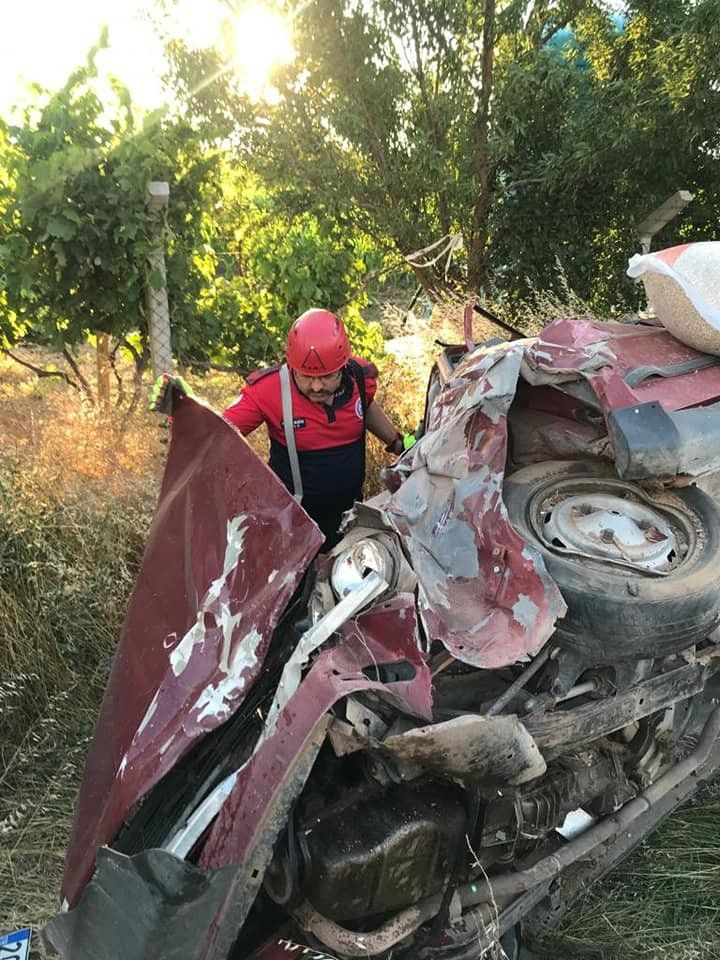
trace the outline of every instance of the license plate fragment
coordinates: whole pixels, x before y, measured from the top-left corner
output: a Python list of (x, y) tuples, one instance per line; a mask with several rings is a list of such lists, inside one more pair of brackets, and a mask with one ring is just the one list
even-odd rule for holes
[(28, 960), (31, 935), (31, 928), (25, 928), (15, 932), (0, 936), (0, 960)]

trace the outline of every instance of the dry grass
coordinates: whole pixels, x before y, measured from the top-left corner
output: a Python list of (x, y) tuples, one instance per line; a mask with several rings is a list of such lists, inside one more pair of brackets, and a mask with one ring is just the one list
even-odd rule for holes
[(35, 674), (18, 674), (0, 684), (0, 711), (3, 747), (0, 753), (0, 898), (0, 930), (7, 931), (31, 924), (37, 928), (56, 911), (64, 853), (68, 841), (72, 810), (105, 671), (100, 669), (93, 676), (67, 677), (66, 684), (49, 696)]
[(538, 954), (549, 959), (559, 957), (580, 960), (718, 960), (720, 949), (720, 792), (715, 788), (680, 810), (630, 858), (593, 891), (571, 912), (558, 929), (541, 947)]
[(114, 411), (100, 415), (64, 386), (42, 380), (6, 360), (0, 372), (0, 731), (0, 932), (43, 921), (56, 910), (60, 876), (72, 808), (89, 736), (146, 537), (163, 461), (167, 432), (142, 412), (128, 422)]

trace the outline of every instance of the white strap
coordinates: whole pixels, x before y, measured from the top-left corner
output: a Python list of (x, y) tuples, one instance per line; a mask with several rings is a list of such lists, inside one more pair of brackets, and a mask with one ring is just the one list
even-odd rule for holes
[(291, 471), (293, 487), (293, 497), (299, 504), (303, 499), (303, 490), (294, 433), (290, 371), (285, 362), (280, 368), (280, 375), (282, 406), (283, 424)]
[[(413, 266), (422, 269), (428, 268), (433, 266), (441, 260), (447, 254), (444, 272), (446, 280), (453, 254), (463, 246), (463, 238), (461, 233), (454, 234), (447, 234), (434, 243), (415, 252), (404, 257), (404, 259)], [(427, 254), (438, 248), (443, 243), (442, 249), (430, 259), (423, 261), (419, 259), (423, 254)]]

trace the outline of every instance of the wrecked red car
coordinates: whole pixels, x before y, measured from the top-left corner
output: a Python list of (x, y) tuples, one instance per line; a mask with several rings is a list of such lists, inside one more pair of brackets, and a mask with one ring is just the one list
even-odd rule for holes
[(580, 892), (619, 861), (720, 765), (720, 711), (704, 709), (705, 688), (718, 667), (720, 506), (693, 481), (720, 468), (720, 361), (681, 344), (660, 327), (565, 318), (553, 322), (535, 339), (445, 349), (432, 373), (422, 437), (387, 473), (387, 492), (353, 509), (338, 547), (322, 556), (318, 529), (232, 426), (195, 400), (176, 394), (171, 447), (157, 511), (89, 754), (65, 869), (63, 910), (44, 930), (48, 949), (70, 960), (227, 960), (283, 960), (288, 957), (477, 960), (520, 921), (539, 930), (560, 917)]

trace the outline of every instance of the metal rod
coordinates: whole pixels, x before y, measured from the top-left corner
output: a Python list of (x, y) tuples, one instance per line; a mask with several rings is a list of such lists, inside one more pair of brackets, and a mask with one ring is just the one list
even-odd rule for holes
[(503, 329), (512, 334), (511, 339), (523, 339), (528, 335), (501, 319), (491, 311), (484, 307), (478, 303), (474, 303), (473, 308), (477, 313), (499, 326)]
[(540, 669), (547, 662), (550, 657), (551, 652), (549, 647), (546, 647), (516, 679), (498, 698), (490, 707), (486, 712), (486, 716), (494, 716), (500, 713), (518, 691), (522, 689), (525, 685)]
[(586, 693), (595, 692), (598, 688), (598, 683), (594, 680), (590, 680), (572, 687), (566, 694), (558, 698), (557, 697), (557, 702), (563, 702), (580, 696)]

